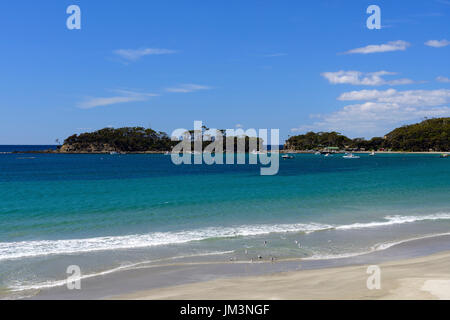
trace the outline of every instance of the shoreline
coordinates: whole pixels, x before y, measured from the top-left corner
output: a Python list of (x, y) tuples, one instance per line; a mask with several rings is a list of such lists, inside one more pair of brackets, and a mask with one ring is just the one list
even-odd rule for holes
[[(441, 154), (450, 153), (450, 151), (375, 151), (375, 154), (437, 154)], [(280, 150), (280, 153), (284, 153), (303, 154), (315, 154), (315, 152), (308, 151), (294, 150)], [(334, 153), (329, 153), (332, 154), (338, 154), (351, 153), (349, 152), (356, 154), (369, 154), (373, 151), (341, 151)]]
[[(4, 152), (0, 152), (0, 154), (50, 154), (73, 155), (82, 155), (86, 154), (91, 155), (109, 155), (110, 152), (73, 152), (61, 152), (53, 150), (41, 150), (39, 151), (22, 151)], [(375, 151), (375, 154), (426, 154), (435, 155), (446, 154), (450, 154), (450, 151)], [(143, 151), (141, 152), (120, 152), (116, 155), (141, 154), (165, 154), (169, 153), (170, 156), (170, 151)], [(283, 154), (309, 154), (313, 155), (316, 153), (312, 151), (292, 150), (279, 150), (278, 153)], [(347, 153), (362, 154), (369, 154), (373, 151), (341, 151), (330, 154), (343, 154)], [(226, 154), (226, 152), (223, 153)]]
[[(433, 237), (416, 239), (393, 246), (386, 249), (356, 256), (330, 259), (307, 260), (299, 258), (281, 260), (273, 262), (267, 261), (250, 263), (245, 261), (231, 262), (224, 258), (222, 261), (195, 260), (161, 265), (142, 265), (138, 267), (110, 273), (105, 273), (82, 280), (82, 290), (67, 290), (65, 285), (40, 290), (27, 298), (35, 300), (84, 299), (90, 300), (107, 299), (244, 299), (386, 299), (391, 297), (394, 289), (402, 290), (401, 279), (408, 286), (412, 285), (410, 279), (416, 279), (415, 289), (420, 281), (424, 285), (429, 279), (428, 286), (445, 286), (444, 296), (450, 293), (450, 235), (437, 235)], [(368, 291), (366, 287), (367, 269), (371, 265), (381, 265), (383, 279), (382, 290)], [(420, 291), (413, 297), (431, 299), (437, 297), (430, 295), (423, 296)], [(391, 270), (392, 265), (403, 265), (401, 272), (396, 269)], [(328, 288), (327, 283), (333, 284)], [(444, 280), (449, 282), (446, 286)]]
[(259, 276), (229, 278), (142, 291), (129, 294), (110, 297), (110, 299), (131, 300), (251, 300), (295, 300), (324, 299), (339, 300), (362, 299), (380, 299), (384, 300), (397, 299), (408, 300), (422, 299), (426, 300), (445, 299), (450, 299), (450, 251), (426, 256), (383, 263), (378, 266), (380, 271), (380, 289), (368, 289), (367, 284), (369, 274), (367, 265), (358, 265), (298, 271), (282, 272)]

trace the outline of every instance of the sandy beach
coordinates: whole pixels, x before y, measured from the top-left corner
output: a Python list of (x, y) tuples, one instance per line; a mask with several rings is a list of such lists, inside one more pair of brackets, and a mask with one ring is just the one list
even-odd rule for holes
[(425, 299), (450, 299), (450, 251), (429, 256), (379, 264), (381, 275), (380, 280), (381, 288), (371, 290), (367, 289), (367, 280), (370, 275), (367, 271), (368, 265), (287, 272), (260, 276), (223, 279), (144, 291), (131, 294), (113, 297), (113, 299), (133, 299), (137, 300), (152, 299), (240, 299), (261, 299), (265, 300), (282, 299), (294, 300), (299, 299)]

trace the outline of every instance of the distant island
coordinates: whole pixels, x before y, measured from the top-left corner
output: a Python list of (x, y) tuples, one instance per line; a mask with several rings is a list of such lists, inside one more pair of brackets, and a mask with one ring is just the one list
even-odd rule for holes
[[(311, 152), (374, 151), (419, 152), (448, 152), (450, 148), (450, 117), (428, 119), (416, 124), (403, 126), (392, 131), (382, 137), (375, 137), (369, 140), (362, 138), (351, 139), (337, 132), (309, 132), (305, 134), (290, 137), (283, 147), (283, 152)], [(126, 127), (122, 128), (105, 128), (97, 131), (73, 135), (65, 139), (64, 143), (54, 150), (28, 151), (24, 153), (154, 153), (170, 152), (179, 141), (173, 141), (167, 133), (143, 127)], [(239, 140), (243, 138), (246, 152), (263, 150), (263, 140), (259, 138), (241, 136), (233, 137), (235, 151)], [(190, 137), (193, 149), (195, 132), (191, 130), (186, 132)], [(225, 130), (219, 130), (224, 137), (223, 147), (226, 151)], [(202, 142), (203, 149), (212, 142)], [(204, 138), (204, 131), (209, 129), (204, 127), (200, 136)], [(256, 149), (251, 147), (257, 145)]]
[(375, 137), (369, 140), (362, 138), (351, 139), (337, 132), (309, 132), (305, 134), (291, 137), (287, 140), (284, 148), (285, 150), (300, 151), (322, 150), (327, 151), (351, 150), (352, 151), (366, 151), (370, 150), (379, 151), (429, 152), (431, 151), (438, 152), (450, 150), (450, 118), (432, 118), (416, 124), (403, 126), (394, 130), (382, 137)]
[(152, 129), (148, 129), (141, 127), (126, 127), (117, 129), (111, 128), (106, 128), (93, 132), (83, 133), (79, 135), (75, 134), (67, 138), (57, 152), (64, 153), (99, 153), (122, 152), (161, 152), (171, 150), (174, 144), (165, 132), (158, 132)]
[[(170, 152), (175, 145), (178, 144), (183, 137), (177, 137), (178, 140), (173, 141), (166, 132), (158, 132), (152, 129), (148, 129), (141, 127), (125, 127), (116, 129), (112, 128), (106, 128), (93, 132), (72, 135), (65, 140), (62, 146), (59, 147), (53, 152), (62, 153), (157, 153)], [(246, 151), (262, 150), (263, 140), (259, 138), (244, 136), (238, 137), (232, 137), (234, 146), (232, 150), (237, 151), (238, 143), (244, 143)], [(203, 127), (202, 131), (196, 136), (194, 130), (186, 131), (184, 139), (189, 139), (191, 142), (191, 149), (194, 150), (194, 145), (196, 137), (202, 140), (206, 135), (208, 128)], [(226, 138), (225, 130), (218, 130), (223, 137), (223, 152), (226, 150), (227, 141), (230, 137)], [(207, 141), (202, 141), (202, 150), (214, 140), (218, 139), (214, 136), (209, 136)]]

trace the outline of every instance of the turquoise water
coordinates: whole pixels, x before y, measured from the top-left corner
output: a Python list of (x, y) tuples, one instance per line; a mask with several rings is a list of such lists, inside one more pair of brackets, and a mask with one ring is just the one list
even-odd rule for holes
[(0, 290), (8, 295), (25, 290), (57, 285), (65, 278), (67, 265), (80, 265), (84, 275), (94, 275), (144, 263), (169, 263), (179, 259), (207, 257), (219, 261), (257, 259), (258, 255), (280, 259), (292, 257), (314, 259), (356, 255), (386, 248), (402, 241), (450, 232), (450, 160), (434, 155), (384, 154), (373, 157), (362, 155), (360, 159), (344, 159), (338, 155), (328, 158), (318, 155), (298, 155), (293, 159), (280, 161), (280, 170), (277, 176), (259, 176), (259, 166), (251, 165), (173, 165), (169, 155), (100, 155), (0, 154)]

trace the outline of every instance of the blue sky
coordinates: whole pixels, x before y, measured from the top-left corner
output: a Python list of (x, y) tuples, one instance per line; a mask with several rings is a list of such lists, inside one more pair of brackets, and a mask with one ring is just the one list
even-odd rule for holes
[[(47, 144), (75, 133), (95, 130), (109, 126), (145, 126), (170, 133), (177, 128), (192, 128), (194, 120), (202, 120), (208, 126), (218, 128), (279, 128), (282, 139), (311, 130), (318, 131), (335, 130), (353, 137), (369, 137), (380, 135), (398, 126), (434, 116), (450, 116), (450, 0), (404, 1), (319, 1), (204, 0), (184, 1), (108, 1), (19, 0), (0, 2), (0, 38), (2, 45), (0, 52), (0, 144)], [(82, 11), (82, 30), (66, 29), (66, 7), (77, 4)], [(372, 4), (381, 6), (382, 30), (368, 30), (366, 8)]]

